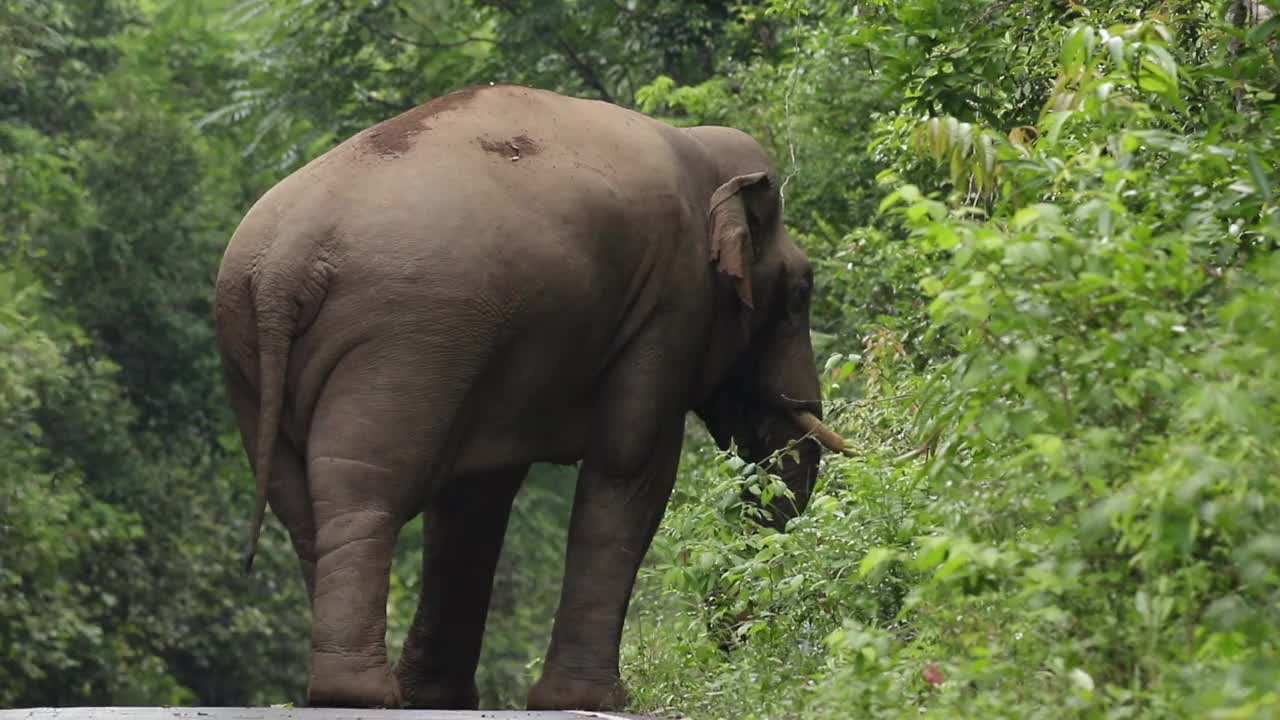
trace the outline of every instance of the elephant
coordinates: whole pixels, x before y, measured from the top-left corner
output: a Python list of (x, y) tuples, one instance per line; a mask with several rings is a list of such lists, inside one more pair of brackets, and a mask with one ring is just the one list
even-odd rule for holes
[[(283, 524), (297, 553), (312, 612), (307, 703), (313, 706), (477, 708), (476, 672), (495, 570), (514, 498), (532, 462), (577, 466), (561, 593), (541, 674), (526, 696), (528, 709), (620, 710), (629, 698), (619, 671), (619, 646), (633, 584), (674, 488), (688, 412), (696, 414), (719, 447), (771, 468), (793, 492), (760, 507), (762, 522), (780, 528), (806, 507), (825, 446), (838, 450), (840, 439), (824, 425), (819, 377), (808, 329), (813, 266), (783, 225), (779, 176), (762, 145), (741, 130), (716, 126), (680, 128), (617, 105), (518, 85), (481, 85), (440, 96), (352, 135), (268, 189), (249, 209), (231, 235), (215, 279), (215, 327), (225, 389), (257, 487), (244, 566), (250, 570), (267, 506)], [(391, 668), (386, 649), (386, 606), (393, 549), (403, 525), (423, 514), (422, 588), (400, 660)]]

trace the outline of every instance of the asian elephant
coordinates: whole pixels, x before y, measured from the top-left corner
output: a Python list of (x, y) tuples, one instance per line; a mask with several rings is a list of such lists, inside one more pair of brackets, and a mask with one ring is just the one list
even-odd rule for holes
[[(615, 709), (627, 702), (618, 667), (620, 637), (635, 576), (672, 492), (687, 411), (696, 412), (723, 449), (733, 440), (745, 459), (757, 462), (794, 443), (776, 469), (796, 498), (772, 503), (768, 522), (781, 524), (804, 508), (816, 475), (822, 442), (835, 448), (840, 442), (821, 422), (820, 385), (809, 337), (811, 264), (783, 227), (778, 176), (761, 146), (743, 132), (718, 126), (679, 129), (615, 105), (501, 84), (456, 91), (360, 131), (271, 188), (250, 209), (229, 241), (216, 281), (216, 329), (225, 383), (258, 488), (245, 567), (250, 566), (267, 503), (288, 531), (302, 568), (313, 612), (308, 700), (311, 705), (474, 708), (479, 701), (474, 681), (494, 573), (514, 497), (532, 462), (579, 463), (561, 596), (541, 677), (526, 697), (530, 709)], [(401, 660), (389, 668), (385, 637), (389, 571), (398, 530), (420, 512), (424, 514), (423, 587)]]

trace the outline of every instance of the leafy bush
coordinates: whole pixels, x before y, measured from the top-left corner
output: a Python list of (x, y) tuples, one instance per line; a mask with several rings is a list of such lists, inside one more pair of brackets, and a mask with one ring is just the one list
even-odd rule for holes
[[(299, 691), (305, 639), (305, 600), (283, 533), (274, 528), (265, 539), (267, 560), (250, 580), (235, 567), (245, 503), (251, 498), (238, 441), (226, 443), (232, 421), (217, 386), (210, 314), (211, 274), (223, 222), (236, 197), (221, 183), (217, 136), (196, 137), (184, 116), (169, 105), (174, 84), (167, 72), (184, 69), (162, 40), (164, 62), (149, 62), (128, 27), (142, 17), (131, 2), (55, 2), (11, 2), (0, 8), (0, 102), (6, 111), (0, 127), (0, 455), (0, 705), (236, 703), (281, 699)], [(214, 55), (209, 72), (226, 64)]]

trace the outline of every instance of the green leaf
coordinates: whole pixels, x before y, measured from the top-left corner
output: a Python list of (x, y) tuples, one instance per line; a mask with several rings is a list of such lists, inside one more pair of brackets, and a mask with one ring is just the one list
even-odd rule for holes
[(921, 539), (921, 549), (912, 563), (917, 570), (929, 570), (943, 561), (947, 555), (951, 545), (951, 539), (944, 536), (932, 536)]
[(1079, 25), (1072, 29), (1068, 34), (1063, 44), (1060, 61), (1064, 71), (1068, 75), (1075, 75), (1082, 70), (1091, 57), (1096, 40), (1094, 28), (1086, 25)]
[(882, 547), (873, 547), (862, 559), (859, 564), (859, 577), (866, 578), (880, 566), (896, 557), (896, 551), (890, 548)]
[(1139, 87), (1157, 94), (1174, 104), (1181, 104), (1177, 66), (1172, 56), (1165, 48), (1154, 45), (1146, 45), (1139, 73)]
[(882, 215), (887, 210), (904, 200), (904, 195), (900, 189), (889, 194), (880, 201), (877, 212)]
[(1249, 45), (1256, 46), (1265, 44), (1268, 40), (1280, 30), (1280, 14), (1273, 14), (1273, 15), (1250, 30), (1247, 37), (1247, 41)]
[(1061, 133), (1067, 122), (1076, 112), (1067, 110), (1065, 111), (1056, 111), (1048, 114), (1045, 136), (1050, 144), (1057, 144), (1059, 140)]
[(1027, 439), (1033, 450), (1038, 455), (1052, 468), (1059, 468), (1065, 460), (1065, 445), (1062, 439), (1056, 435), (1034, 434)]
[(1272, 190), (1271, 185), (1267, 177), (1267, 172), (1263, 166), (1261, 160), (1255, 150), (1251, 147), (1247, 151), (1248, 165), (1254, 184), (1268, 202), (1272, 200)]
[(1015, 229), (1022, 230), (1033, 224), (1041, 218), (1041, 210), (1039, 206), (1031, 206), (1019, 209), (1013, 217), (1011, 224)]

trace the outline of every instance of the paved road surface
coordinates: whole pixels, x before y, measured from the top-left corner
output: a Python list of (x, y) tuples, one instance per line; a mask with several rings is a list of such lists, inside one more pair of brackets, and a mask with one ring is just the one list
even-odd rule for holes
[(0, 710), (0, 720), (657, 720), (634, 714), (578, 711), (557, 711), (541, 712), (484, 710), (476, 711), (404, 710), (373, 710), (305, 708), (163, 707), (79, 707), (75, 708), (40, 708)]

